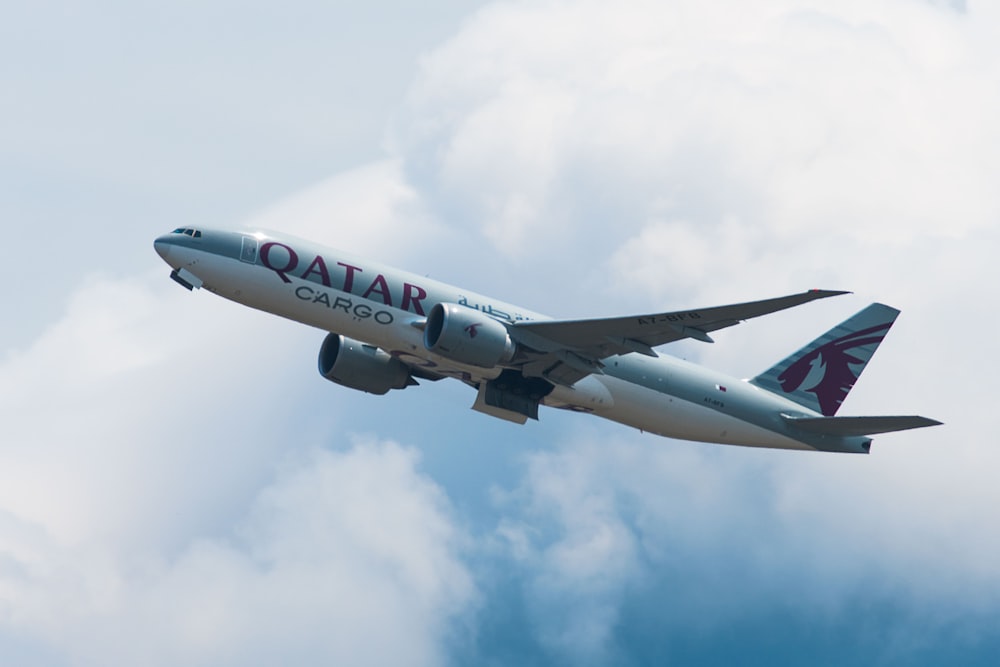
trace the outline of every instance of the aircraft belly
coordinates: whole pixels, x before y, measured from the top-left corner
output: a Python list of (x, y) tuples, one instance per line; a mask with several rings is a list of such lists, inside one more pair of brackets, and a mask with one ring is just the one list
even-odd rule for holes
[(599, 416), (665, 437), (724, 444), (788, 449), (813, 450), (808, 445), (714, 409), (685, 399), (610, 376), (604, 376), (599, 379), (608, 389), (613, 398), (613, 408), (596, 412)]

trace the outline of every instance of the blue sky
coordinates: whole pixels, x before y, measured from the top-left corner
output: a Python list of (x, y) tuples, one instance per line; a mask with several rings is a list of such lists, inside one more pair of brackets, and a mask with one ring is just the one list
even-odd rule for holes
[[(280, 8), (242, 3), (46, 3), (10, 8), (1, 28), (0, 218), (7, 233), (0, 400), (0, 663), (29, 665), (182, 664), (927, 664), (993, 664), (1000, 645), (1000, 537), (993, 424), (999, 197), (993, 180), (1000, 164), (997, 10), (988, 4), (887, 0), (876, 2), (551, 2), (534, 3), (287, 3)], [(557, 316), (584, 317), (733, 302), (822, 287), (856, 292), (726, 330), (712, 347), (688, 342), (663, 350), (746, 377), (754, 374), (870, 301), (886, 301), (904, 312), (843, 409), (848, 414), (927, 414), (947, 426), (878, 438), (868, 458), (750, 450), (671, 441), (574, 414), (543, 410), (540, 421), (520, 427), (473, 412), (468, 388), (441, 381), (376, 398), (324, 382), (313, 368), (323, 333), (173, 285), (151, 239), (178, 226), (261, 225), (298, 234)]]

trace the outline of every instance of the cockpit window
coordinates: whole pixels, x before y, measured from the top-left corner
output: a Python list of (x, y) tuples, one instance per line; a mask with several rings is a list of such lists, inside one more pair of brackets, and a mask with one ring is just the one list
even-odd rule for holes
[(203, 234), (199, 231), (191, 228), (177, 228), (171, 233), (178, 234), (182, 234), (190, 236), (194, 238), (201, 238)]

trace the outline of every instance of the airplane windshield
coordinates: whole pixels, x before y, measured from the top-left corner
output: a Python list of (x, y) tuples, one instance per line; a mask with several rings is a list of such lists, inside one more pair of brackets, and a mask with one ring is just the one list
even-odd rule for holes
[(199, 231), (191, 228), (177, 228), (171, 233), (178, 234), (182, 234), (190, 236), (194, 238), (201, 238), (203, 234)]

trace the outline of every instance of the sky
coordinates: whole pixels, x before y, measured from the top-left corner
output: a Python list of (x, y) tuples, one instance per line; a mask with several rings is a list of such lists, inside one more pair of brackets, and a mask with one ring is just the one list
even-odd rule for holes
[[(284, 2), (77, 3), (55, 0), (7, 7), (0, 31), (0, 216), (6, 244), (0, 293), (7, 314), (0, 332), (0, 663), (29, 666), (346, 664), (373, 665), (993, 664), (1000, 649), (1000, 496), (994, 406), (1000, 227), (1000, 6), (975, 0), (569, 2)], [(877, 437), (869, 457), (750, 449), (673, 441), (581, 415), (543, 409), (540, 420), (520, 427), (469, 410), (475, 396), (460, 382), (426, 383), (378, 398), (325, 382), (314, 369), (324, 333), (175, 285), (151, 247), (154, 237), (178, 226), (275, 228), (559, 317), (611, 316), (731, 303), (821, 288), (854, 292), (718, 332), (715, 345), (677, 343), (660, 350), (743, 377), (750, 377), (874, 300), (902, 309), (896, 325), (844, 406), (843, 414), (923, 414), (945, 426)]]

